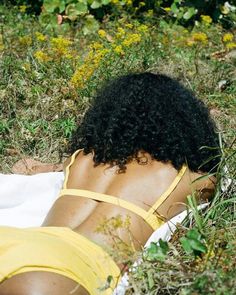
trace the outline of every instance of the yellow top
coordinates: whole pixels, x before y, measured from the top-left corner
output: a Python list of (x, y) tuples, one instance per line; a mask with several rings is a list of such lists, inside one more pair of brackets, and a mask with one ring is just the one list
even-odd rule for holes
[(154, 205), (147, 211), (138, 206), (137, 206), (132, 203), (128, 201), (123, 200), (117, 197), (105, 194), (94, 192), (88, 190), (74, 189), (68, 189), (67, 184), (71, 166), (74, 162), (77, 155), (82, 149), (75, 152), (72, 156), (69, 164), (66, 168), (65, 178), (63, 188), (60, 192), (59, 197), (66, 195), (78, 196), (108, 203), (124, 208), (136, 214), (141, 217), (151, 226), (154, 231), (161, 226), (165, 222), (161, 219), (155, 213), (158, 208), (168, 197), (173, 191), (183, 176), (187, 168), (185, 164), (183, 166), (171, 184), (165, 192), (160, 196), (158, 198)]
[[(13, 276), (22, 273), (36, 271), (51, 272), (59, 274), (71, 279), (80, 284), (92, 295), (104, 294), (105, 295), (111, 295), (120, 277), (120, 269), (109, 255), (99, 246), (85, 237), (72, 231), (71, 229), (63, 227), (49, 227), (29, 228), (23, 229), (7, 227), (0, 227), (0, 283)], [(99, 289), (105, 286), (108, 276), (112, 276), (111, 286), (112, 287), (102, 292)]]

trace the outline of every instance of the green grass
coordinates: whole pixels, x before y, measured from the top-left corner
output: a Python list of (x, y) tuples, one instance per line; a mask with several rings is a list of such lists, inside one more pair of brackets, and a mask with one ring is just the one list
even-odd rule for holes
[[(140, 24), (128, 18), (102, 24), (109, 38), (102, 38), (97, 34), (86, 36), (74, 28), (58, 28), (53, 30), (41, 25), (36, 18), (20, 13), (14, 6), (9, 9), (0, 5), (0, 153), (0, 171), (8, 174), (16, 161), (25, 157), (31, 157), (46, 162), (60, 162), (65, 155), (65, 150), (72, 131), (83, 116), (96, 89), (109, 78), (132, 71), (148, 71), (164, 73), (175, 77), (198, 95), (209, 107), (223, 139), (224, 158), (217, 177), (235, 179), (235, 171), (236, 83), (235, 58), (228, 58), (227, 43), (222, 42), (222, 37), (226, 32), (218, 25), (207, 26), (201, 23), (191, 32), (180, 26), (168, 24), (161, 20), (147, 24), (149, 33), (139, 33)], [(220, 190), (220, 181), (214, 200), (208, 209), (190, 223), (180, 227), (168, 247), (167, 254), (163, 254), (164, 260), (145, 261), (139, 271), (131, 277), (132, 287), (127, 294), (233, 294), (236, 287), (235, 271), (236, 229), (235, 218), (236, 212), (235, 182), (224, 193)], [(104, 48), (110, 50), (99, 62), (85, 82), (83, 87), (72, 85), (71, 80), (75, 72), (82, 65), (91, 66), (98, 57), (99, 49), (95, 49), (92, 59), (86, 63), (90, 45), (95, 42), (102, 44)], [(186, 253), (179, 238), (187, 234), (189, 226), (200, 233), (200, 242), (208, 249), (196, 256), (196, 252)], [(141, 40), (124, 49), (124, 54), (115, 53), (113, 44), (119, 45), (122, 40), (117, 37), (118, 27), (125, 28), (125, 39), (128, 34), (141, 34)], [(71, 41), (67, 52), (73, 55), (72, 59), (68, 58), (53, 47), (52, 38), (60, 36)], [(187, 40), (192, 40), (195, 32), (207, 33), (207, 43), (198, 41), (192, 46), (187, 45)], [(41, 50), (50, 57), (50, 61), (42, 62), (37, 59), (35, 53)], [(41, 33), (47, 38), (44, 42), (37, 40), (36, 31)], [(214, 57), (218, 51), (224, 51), (222, 59)], [(226, 79), (226, 87), (220, 90), (219, 83)], [(127, 23), (132, 23), (133, 29), (126, 27)], [(223, 170), (227, 164), (228, 174)]]

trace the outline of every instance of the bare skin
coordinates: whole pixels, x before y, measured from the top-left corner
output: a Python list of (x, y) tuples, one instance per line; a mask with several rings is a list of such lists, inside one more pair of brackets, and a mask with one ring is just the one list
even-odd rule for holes
[[(178, 173), (171, 164), (164, 164), (155, 160), (152, 160), (149, 154), (140, 152), (140, 157), (143, 157), (145, 160), (143, 165), (134, 160), (128, 164), (126, 172), (121, 174), (117, 174), (117, 167), (109, 167), (109, 165), (100, 165), (95, 168), (92, 158), (92, 154), (87, 155), (79, 154), (71, 167), (68, 183), (68, 188), (83, 189), (115, 196), (128, 201), (147, 210), (155, 203), (158, 198), (170, 185)], [(64, 226), (69, 227), (76, 232), (83, 235), (102, 246), (114, 243), (111, 238), (96, 232), (97, 226), (106, 218), (110, 218), (119, 215), (124, 217), (129, 215), (131, 220), (130, 232), (132, 232), (134, 244), (137, 250), (144, 244), (152, 232), (152, 229), (139, 217), (133, 213), (119, 207), (105, 203), (73, 196), (63, 196), (56, 201), (47, 216), (42, 226)], [(63, 276), (57, 274), (42, 272), (32, 272), (14, 276), (0, 285), (0, 295), (64, 295), (68, 294), (79, 295), (89, 294), (84, 289), (75, 282)], [(162, 205), (158, 209), (158, 213), (167, 220), (184, 210), (187, 195), (197, 192), (202, 200), (207, 200), (212, 194), (214, 190), (214, 179), (207, 178), (195, 181), (198, 178), (204, 174), (196, 173), (187, 170), (176, 188)], [(131, 244), (130, 235), (125, 231), (120, 231), (119, 236), (125, 243)]]

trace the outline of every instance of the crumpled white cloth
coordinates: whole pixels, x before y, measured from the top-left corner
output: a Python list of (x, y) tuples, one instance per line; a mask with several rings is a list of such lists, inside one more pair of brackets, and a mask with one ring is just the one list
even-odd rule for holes
[(63, 172), (51, 172), (49, 173), (43, 173), (32, 175), (4, 174), (0, 174), (0, 225), (18, 227), (22, 228), (27, 227), (37, 227), (41, 225), (51, 207), (55, 201), (58, 195), (63, 182), (64, 176)]

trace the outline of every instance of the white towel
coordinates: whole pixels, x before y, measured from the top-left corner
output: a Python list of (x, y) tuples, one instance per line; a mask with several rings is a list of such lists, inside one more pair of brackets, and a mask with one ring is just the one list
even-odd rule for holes
[(62, 186), (64, 176), (62, 172), (52, 172), (48, 173), (42, 173), (34, 175), (27, 175), (7, 174), (9, 175), (0, 174), (0, 225), (19, 227), (36, 227), (41, 225), (50, 209), (57, 197)]

